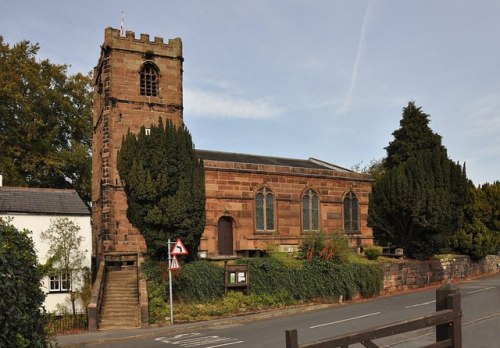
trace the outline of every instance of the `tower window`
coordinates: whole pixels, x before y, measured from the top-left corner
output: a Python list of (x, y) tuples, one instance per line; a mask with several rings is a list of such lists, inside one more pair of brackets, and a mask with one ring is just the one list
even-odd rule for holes
[(146, 96), (158, 96), (158, 71), (155, 65), (151, 63), (147, 63), (143, 65), (140, 74), (140, 94)]

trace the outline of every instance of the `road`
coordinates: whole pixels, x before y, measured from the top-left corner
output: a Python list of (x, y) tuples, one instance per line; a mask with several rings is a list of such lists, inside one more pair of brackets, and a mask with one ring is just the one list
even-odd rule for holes
[[(285, 347), (285, 330), (293, 328), (298, 330), (299, 343), (305, 343), (371, 327), (432, 314), (435, 310), (435, 289), (431, 289), (392, 296), (381, 297), (374, 300), (336, 306), (321, 310), (272, 319), (254, 321), (249, 323), (228, 322), (199, 330), (190, 327), (189, 331), (130, 339), (124, 341), (103, 343), (99, 347), (122, 347), (205, 348), (233, 347), (237, 348), (252, 347)], [(500, 273), (495, 276), (462, 283), (458, 285), (461, 294), (463, 315), (462, 323), (463, 347), (472, 347), (477, 348), (498, 346), (500, 339)], [(434, 342), (434, 328), (429, 328), (376, 340), (375, 342), (382, 347), (419, 347)], [(362, 347), (360, 344), (351, 347)]]

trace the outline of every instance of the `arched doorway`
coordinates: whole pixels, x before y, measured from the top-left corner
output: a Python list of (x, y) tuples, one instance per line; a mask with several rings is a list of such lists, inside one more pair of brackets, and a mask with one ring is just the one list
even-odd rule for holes
[(233, 255), (233, 222), (231, 218), (227, 217), (221, 217), (218, 222), (218, 255)]

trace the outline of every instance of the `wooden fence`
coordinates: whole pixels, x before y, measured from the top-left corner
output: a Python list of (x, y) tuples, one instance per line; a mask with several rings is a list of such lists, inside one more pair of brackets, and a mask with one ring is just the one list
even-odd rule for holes
[(339, 347), (343, 348), (353, 344), (360, 343), (366, 347), (371, 348), (379, 348), (373, 341), (373, 340), (398, 334), (436, 326), (436, 342), (422, 348), (443, 348), (448, 347), (457, 348), (461, 348), (461, 306), (459, 290), (448, 283), (436, 290), (436, 312), (419, 318), (403, 321), (364, 330), (310, 343), (299, 345), (297, 329), (286, 330), (286, 348), (328, 348)]

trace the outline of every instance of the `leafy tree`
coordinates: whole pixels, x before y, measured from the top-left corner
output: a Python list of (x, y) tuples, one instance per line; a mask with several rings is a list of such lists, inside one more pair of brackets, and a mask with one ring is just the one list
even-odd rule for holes
[(477, 188), (471, 185), (470, 189), (472, 199), (471, 203), (467, 206), (464, 227), (458, 231), (456, 238), (456, 244), (457, 250), (470, 256), (474, 259), (480, 259), (489, 254), (497, 254), (500, 250), (500, 181), (492, 184), (485, 184)]
[(0, 35), (0, 147), (2, 151), (0, 158), (0, 173), (4, 175), (5, 185), (20, 186), (62, 188), (75, 188), (85, 202), (90, 203), (91, 167), (92, 102), (90, 83), (90, 77), (79, 74), (67, 76), (67, 66), (54, 64), (47, 60), (38, 61), (36, 58), (39, 48), (38, 44), (32, 44), (28, 41), (22, 41), (12, 46), (4, 42)]
[(375, 238), (381, 242), (395, 244), (404, 248), (408, 255), (419, 258), (425, 258), (437, 252), (446, 251), (453, 247), (456, 231), (464, 225), (464, 209), (470, 201), (468, 189), (470, 185), (465, 173), (465, 167), (451, 161), (448, 157), (446, 149), (441, 143), (441, 138), (428, 127), (429, 117), (411, 102), (403, 110), (403, 118), (400, 123), (401, 127), (393, 133), (395, 138), (386, 149), (387, 155), (383, 162), (384, 169), (374, 184), (369, 204), (368, 225), (373, 228)]
[(166, 126), (160, 118), (158, 126), (151, 125), (150, 135), (146, 135), (144, 126), (136, 136), (130, 132), (123, 140), (118, 160), (118, 167), (121, 179), (124, 180), (128, 206), (127, 216), (133, 225), (139, 229), (145, 238), (150, 256), (154, 259), (165, 259), (168, 251), (167, 244), (167, 239), (181, 238), (190, 252), (188, 259), (196, 258), (201, 236), (205, 226), (205, 194), (204, 167), (202, 161), (195, 152), (190, 133), (184, 126), (176, 128), (170, 121)]
[(75, 285), (80, 282), (85, 274), (85, 269), (84, 264), (86, 251), (82, 250), (83, 236), (79, 233), (80, 227), (78, 224), (67, 218), (58, 218), (51, 221), (49, 228), (41, 234), (42, 239), (48, 242), (50, 246), (47, 255), (49, 261), (51, 272), (62, 275), (62, 278), (68, 280), (68, 285), (73, 314), (76, 314), (75, 303), (78, 297), (79, 289), (75, 289)]
[(0, 219), (0, 342), (0, 347), (43, 347), (48, 346), (48, 337), (45, 329), (46, 321), (43, 306), (45, 295), (39, 286), (43, 275), (37, 267), (37, 259), (33, 242), (27, 231), (19, 231), (8, 222)]

